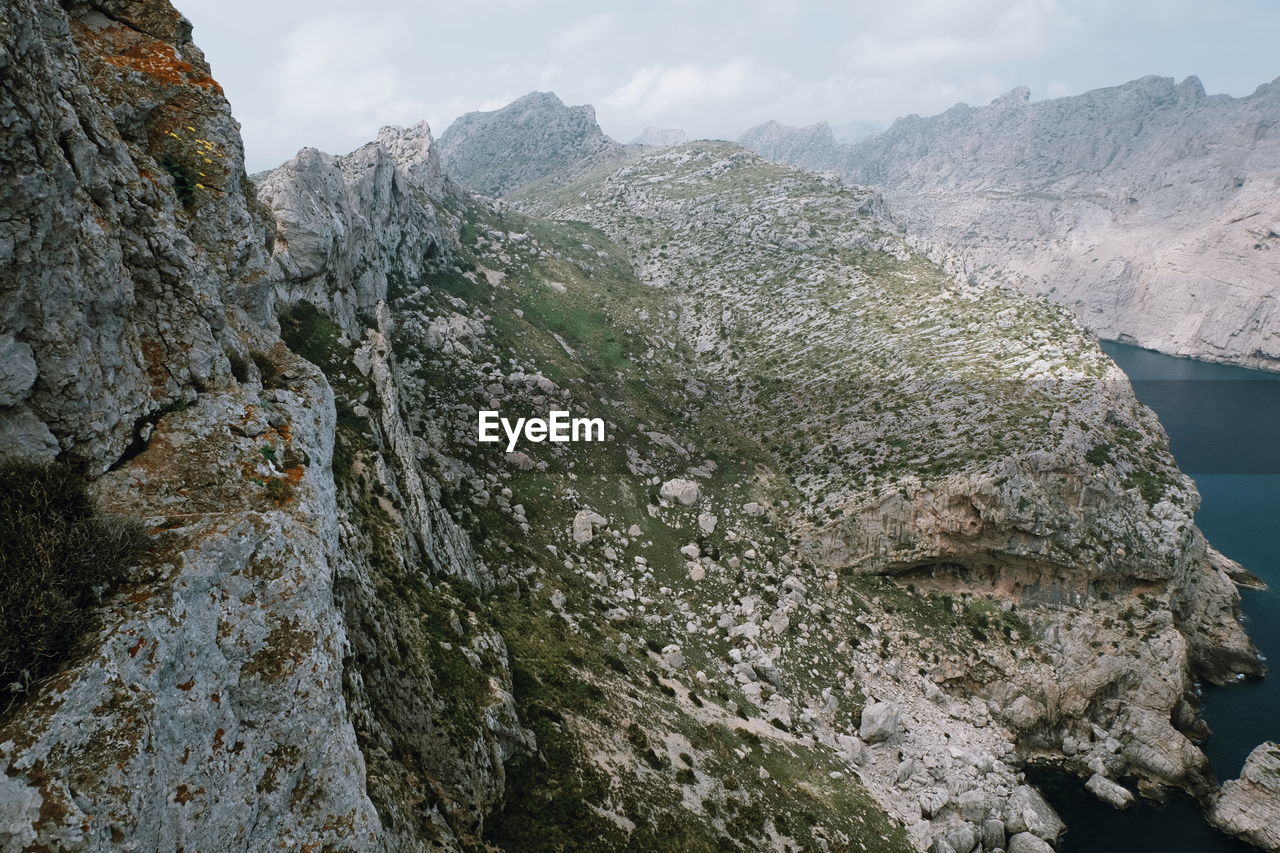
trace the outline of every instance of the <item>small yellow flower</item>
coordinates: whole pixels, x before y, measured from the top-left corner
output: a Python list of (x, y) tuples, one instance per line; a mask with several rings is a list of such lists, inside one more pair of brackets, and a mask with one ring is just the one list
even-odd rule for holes
[(203, 158), (203, 159), (206, 164), (211, 164), (212, 162), (213, 161), (209, 158), (207, 157)]
[(201, 183), (197, 183), (194, 185), (196, 189), (205, 189), (204, 185)]
[(195, 132), (195, 128), (191, 126), (187, 126), (187, 130), (190, 132)]

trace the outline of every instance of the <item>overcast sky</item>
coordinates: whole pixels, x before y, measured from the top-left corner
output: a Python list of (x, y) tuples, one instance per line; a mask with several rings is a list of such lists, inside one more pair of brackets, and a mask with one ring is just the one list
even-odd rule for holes
[(569, 104), (593, 103), (605, 132), (626, 142), (647, 126), (681, 127), (694, 137), (734, 138), (745, 128), (772, 117), (790, 124), (872, 122), (887, 124), (899, 115), (936, 113), (958, 102), (982, 104), (1018, 85), (1030, 85), (1034, 99), (1073, 94), (1154, 73), (1179, 79), (1196, 73), (1210, 92), (1243, 95), (1280, 75), (1280, 4), (1272, 0), (841, 0), (820, 3), (803, 0), (655, 0), (611, 4), (582, 0), (453, 0), (447, 3), (371, 0), (177, 0), (241, 121), (251, 171), (273, 166), (307, 145), (342, 154), (370, 139), (380, 126), (428, 120), (437, 136), (461, 112), (496, 108), (532, 90), (551, 90)]

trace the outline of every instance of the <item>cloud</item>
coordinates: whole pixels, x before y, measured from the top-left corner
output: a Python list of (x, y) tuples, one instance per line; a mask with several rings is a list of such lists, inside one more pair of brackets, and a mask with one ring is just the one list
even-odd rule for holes
[[(243, 125), (248, 157), (254, 169), (275, 164), (306, 144), (338, 153), (360, 146), (383, 124), (430, 120), (438, 134), (460, 112), (497, 107), (534, 89), (554, 91), (570, 104), (593, 103), (607, 132), (628, 139), (647, 125), (682, 127), (694, 136), (735, 136), (747, 126), (772, 117), (791, 124), (864, 120), (887, 122), (902, 114), (938, 112), (959, 101), (980, 104), (1022, 83), (1042, 97), (1068, 93), (1057, 81), (1071, 81), (1071, 91), (1117, 83), (1148, 73), (1199, 74), (1211, 86), (1228, 74), (1235, 93), (1246, 94), (1277, 73), (1265, 40), (1280, 22), (1280, 11), (1259, 11), (1264, 0), (1231, 0), (1220, 7), (1178, 0), (895, 0), (742, 0), (734, 4), (669, 0), (607, 5), (587, 0), (478, 0), (462, 3), (369, 0), (358, 10), (341, 0), (175, 0), (196, 24), (195, 34)], [(1238, 31), (1239, 10), (1251, 3), (1259, 26)]]
[(605, 46), (609, 38), (615, 35), (618, 27), (617, 17), (606, 13), (597, 13), (568, 28), (555, 40), (555, 48), (561, 52), (572, 52), (595, 46)]
[(942, 2), (938, 0), (919, 0), (905, 4), (905, 14), (877, 21), (880, 25), (863, 31), (848, 42), (847, 70), (878, 76), (905, 74), (918, 78), (931, 76), (944, 69), (975, 69), (1016, 58), (1035, 56), (1050, 46), (1053, 36), (1071, 21), (1056, 0), (969, 0), (965, 2)]
[(679, 113), (695, 105), (709, 101), (731, 101), (762, 88), (772, 89), (776, 82), (776, 76), (755, 67), (746, 60), (736, 59), (712, 68), (686, 64), (672, 67), (656, 65), (641, 68), (625, 83), (604, 98), (603, 105), (618, 110), (627, 110), (645, 119), (669, 113)]
[(271, 70), (269, 78), (277, 94), (277, 107), (281, 117), (297, 121), (346, 122), (363, 131), (375, 130), (383, 123), (425, 112), (426, 104), (409, 92), (403, 84), (403, 70), (388, 58), (396, 53), (401, 36), (390, 24), (378, 24), (348, 16), (331, 15), (304, 23), (286, 35), (281, 44), (282, 56)]

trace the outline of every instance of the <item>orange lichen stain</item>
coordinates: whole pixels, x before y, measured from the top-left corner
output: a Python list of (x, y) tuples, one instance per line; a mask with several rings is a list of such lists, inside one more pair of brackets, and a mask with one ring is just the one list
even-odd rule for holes
[(178, 58), (174, 46), (158, 41), (143, 41), (126, 48), (122, 53), (102, 56), (104, 61), (113, 65), (145, 74), (161, 82), (176, 85), (194, 85), (221, 93), (222, 89), (218, 83), (193, 65)]
[(184, 764), (188, 763), (190, 756), (190, 747), (186, 747), (180, 760), (180, 763)]
[(145, 637), (140, 637), (135, 645), (127, 649), (128, 653), (131, 657), (135, 657), (140, 650), (148, 643)]
[(301, 465), (297, 465), (284, 470), (285, 478), (291, 485), (297, 485), (303, 478), (306, 469)]
[(160, 342), (153, 340), (141, 340), (141, 347), (146, 367), (145, 371), (153, 386), (157, 388), (164, 388), (169, 381), (170, 375), (166, 366), (167, 360), (167, 353), (164, 346)]
[[(211, 693), (209, 698), (216, 704), (220, 704), (221, 700), (220, 692)], [(219, 731), (222, 732), (221, 728)]]
[(177, 689), (184, 691), (188, 691), (192, 689), (195, 683), (194, 679), (176, 685)]
[(215, 732), (212, 748), (216, 751), (222, 748), (225, 731), (223, 728), (218, 728)]
[(141, 604), (147, 602), (154, 594), (154, 590), (151, 590), (141, 590), (130, 595), (127, 600), (133, 604)]

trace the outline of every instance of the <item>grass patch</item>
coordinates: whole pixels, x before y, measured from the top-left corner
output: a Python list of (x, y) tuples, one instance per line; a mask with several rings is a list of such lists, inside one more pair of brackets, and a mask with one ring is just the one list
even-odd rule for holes
[(145, 528), (138, 522), (99, 514), (87, 492), (84, 478), (65, 465), (10, 462), (0, 464), (0, 684), (27, 684), (59, 670), (83, 634), (95, 624), (93, 607), (105, 592), (123, 580), (130, 564), (145, 550)]

